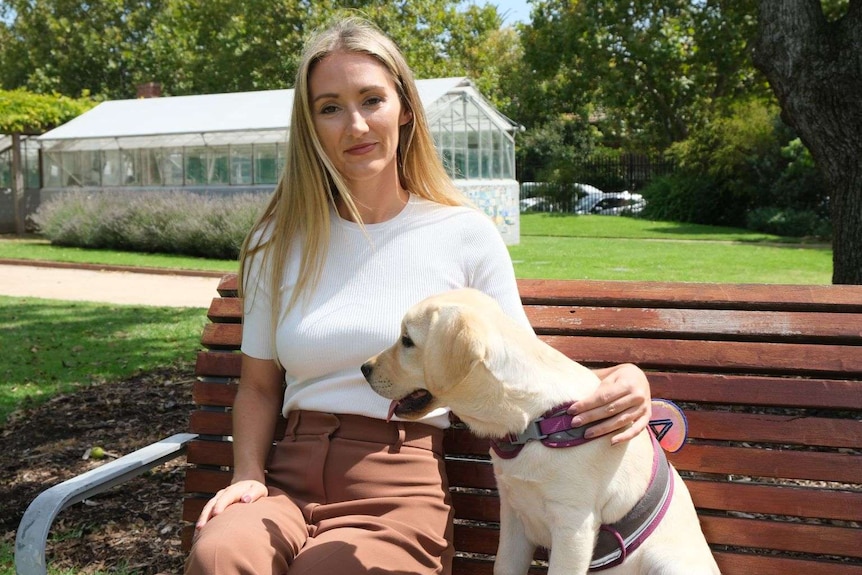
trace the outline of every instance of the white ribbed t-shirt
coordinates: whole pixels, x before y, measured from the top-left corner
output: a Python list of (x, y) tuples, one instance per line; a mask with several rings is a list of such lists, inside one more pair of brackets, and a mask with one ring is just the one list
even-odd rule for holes
[[(290, 311), (277, 326), (275, 346), (271, 345), (270, 302), (264, 280), (257, 292), (249, 289), (244, 310), (242, 352), (258, 359), (273, 359), (276, 353), (287, 374), (283, 413), (298, 409), (361, 415), (385, 419), (390, 401), (374, 393), (361, 374), (360, 366), (370, 357), (394, 343), (400, 335), (401, 320), (409, 307), (432, 294), (463, 287), (474, 287), (496, 298), (507, 313), (529, 328), (518, 293), (511, 258), (498, 230), (486, 215), (472, 208), (444, 206), (412, 195), (400, 214), (382, 223), (366, 225), (364, 232), (357, 224), (341, 219), (333, 209), (329, 251), (317, 288)], [(298, 270), (298, 250), (294, 250), (285, 272), (283, 303), (287, 301)], [(436, 410), (425, 417), (424, 422), (441, 427), (449, 426), (446, 410)], [(251, 265), (249, 279), (252, 286), (260, 270)]]

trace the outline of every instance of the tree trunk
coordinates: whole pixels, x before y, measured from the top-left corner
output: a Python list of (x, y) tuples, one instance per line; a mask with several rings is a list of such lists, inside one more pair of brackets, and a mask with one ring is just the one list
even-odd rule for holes
[(848, 12), (836, 22), (828, 22), (822, 12), (820, 0), (759, 0), (759, 37), (754, 48), (754, 63), (766, 76), (780, 103), (784, 122), (793, 127), (811, 153), (829, 185), (833, 233), (833, 284), (862, 284), (862, 0), (849, 0)]

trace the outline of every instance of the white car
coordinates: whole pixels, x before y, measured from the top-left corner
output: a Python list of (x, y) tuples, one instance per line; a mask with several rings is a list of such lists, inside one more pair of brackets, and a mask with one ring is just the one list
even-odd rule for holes
[(586, 212), (581, 213), (587, 213), (605, 215), (637, 214), (643, 210), (646, 204), (645, 198), (640, 194), (625, 191), (616, 193), (607, 193)]
[[(571, 203), (558, 201), (542, 194), (546, 185), (532, 182), (521, 183), (521, 192), (535, 194), (530, 197), (522, 198), (519, 202), (521, 212), (569, 212), (577, 214), (599, 214), (608, 215), (631, 214), (639, 213), (645, 206), (645, 199), (639, 194), (633, 194), (627, 191), (619, 192), (604, 192), (598, 188), (589, 184), (575, 183), (569, 184), (565, 187), (571, 191)], [(554, 197), (560, 197), (558, 192)]]

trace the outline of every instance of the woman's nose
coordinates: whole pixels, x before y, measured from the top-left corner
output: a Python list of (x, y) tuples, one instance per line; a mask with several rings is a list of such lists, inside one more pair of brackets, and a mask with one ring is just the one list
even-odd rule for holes
[(364, 116), (360, 110), (355, 110), (350, 113), (349, 118), (349, 126), (350, 130), (354, 133), (364, 133), (368, 131), (368, 125), (366, 120)]

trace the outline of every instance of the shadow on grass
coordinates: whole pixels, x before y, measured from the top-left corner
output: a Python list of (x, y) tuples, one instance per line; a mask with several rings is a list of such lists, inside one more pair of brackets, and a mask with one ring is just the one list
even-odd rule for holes
[(58, 392), (68, 391), (80, 386), (125, 378), (143, 371), (174, 364), (180, 361), (193, 361), (206, 317), (206, 310), (66, 302), (28, 298), (0, 297), (0, 332), (2, 336), (2, 353), (0, 357), (0, 424), (22, 404), (47, 400)]

